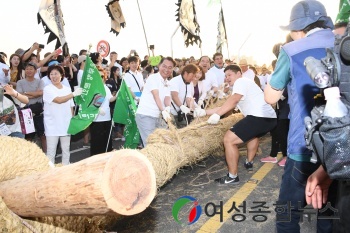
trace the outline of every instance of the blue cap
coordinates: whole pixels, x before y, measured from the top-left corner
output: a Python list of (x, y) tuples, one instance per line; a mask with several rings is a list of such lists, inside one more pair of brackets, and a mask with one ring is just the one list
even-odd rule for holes
[(311, 24), (316, 22), (319, 21), (324, 21), (327, 28), (333, 29), (334, 27), (333, 23), (330, 17), (327, 16), (326, 10), (324, 6), (319, 1), (313, 0), (305, 0), (297, 3), (292, 9), (290, 17), (290, 21), (289, 25), (285, 26), (281, 26), (280, 28), (284, 30), (294, 31), (298, 31), (302, 30)]
[(48, 67), (53, 65), (57, 65), (60, 63), (58, 61), (54, 60), (52, 62), (51, 60), (48, 64)]

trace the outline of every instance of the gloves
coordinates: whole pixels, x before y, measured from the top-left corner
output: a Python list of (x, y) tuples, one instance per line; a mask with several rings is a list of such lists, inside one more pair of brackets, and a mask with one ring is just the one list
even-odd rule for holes
[(103, 116), (107, 113), (102, 109), (104, 108), (100, 107), (98, 112), (99, 114), (99, 115)]
[[(161, 112), (162, 114), (163, 119), (166, 121), (170, 120), (171, 118), (170, 114), (166, 109)], [(169, 106), (169, 110), (170, 112), (170, 108)]]
[(194, 113), (194, 117), (201, 117), (206, 115), (206, 111), (203, 109), (199, 107), (197, 108), (195, 108), (193, 115)]
[(207, 121), (208, 124), (218, 124), (218, 123), (220, 119), (220, 115), (219, 115), (215, 113), (211, 116), (210, 116), (208, 120)]
[(201, 106), (203, 105), (203, 100), (201, 99), (198, 100), (198, 105)]
[(168, 107), (165, 107), (164, 111), (168, 111), (166, 112), (170, 113), (170, 106), (166, 106)]
[(72, 93), (74, 97), (76, 96), (80, 96), (82, 94), (83, 90), (81, 87), (79, 87)]
[(226, 95), (222, 90), (218, 90), (218, 98), (221, 99), (225, 97)]
[(183, 105), (181, 105), (180, 108), (183, 113), (186, 114), (190, 113), (190, 109), (187, 107)]

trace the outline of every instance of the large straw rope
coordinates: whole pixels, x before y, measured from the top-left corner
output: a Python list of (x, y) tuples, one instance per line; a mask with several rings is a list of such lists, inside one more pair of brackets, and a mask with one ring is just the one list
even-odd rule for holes
[(150, 160), (156, 173), (156, 180), (158, 188), (165, 184), (181, 167), (194, 164), (210, 155), (222, 155), (224, 151), (223, 144), (223, 137), (226, 132), (233, 125), (243, 118), (243, 114), (233, 114), (221, 120), (218, 125), (210, 125), (204, 121), (207, 117), (201, 118), (202, 122), (193, 124), (181, 129), (176, 129), (170, 122), (170, 130), (162, 129), (158, 129), (149, 136), (146, 147), (140, 151), (143, 154)]

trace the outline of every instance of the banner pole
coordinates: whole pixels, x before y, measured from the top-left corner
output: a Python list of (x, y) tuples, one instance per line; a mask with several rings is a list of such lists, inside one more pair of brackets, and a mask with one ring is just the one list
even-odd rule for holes
[(171, 57), (173, 57), (173, 38), (178, 30), (180, 26), (181, 25), (178, 25), (175, 30), (171, 37)]
[(150, 56), (149, 47), (148, 41), (147, 38), (145, 29), (143, 20), (139, 4), (139, 1), (137, 0), (137, 3), (138, 7), (141, 20), (144, 33), (145, 39), (146, 42), (148, 55)]

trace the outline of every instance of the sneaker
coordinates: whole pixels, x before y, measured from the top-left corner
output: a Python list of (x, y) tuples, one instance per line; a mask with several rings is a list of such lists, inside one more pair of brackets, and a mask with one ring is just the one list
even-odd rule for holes
[(121, 141), (125, 141), (125, 137), (123, 136), (121, 139)]
[(277, 163), (278, 161), (276, 157), (266, 156), (268, 157), (261, 158), (260, 161), (266, 163)]
[(90, 148), (90, 143), (83, 143), (83, 148)]
[(283, 159), (278, 162), (278, 165), (282, 167), (284, 167), (286, 162), (286, 159), (288, 158), (284, 157)]
[(245, 164), (244, 162), (244, 166), (248, 171), (252, 171), (253, 169), (253, 162), (249, 162), (246, 160)]
[(221, 184), (230, 184), (234, 185), (239, 184), (239, 179), (238, 175), (236, 178), (233, 178), (229, 177), (228, 173), (226, 176), (219, 178), (215, 179), (214, 182)]

